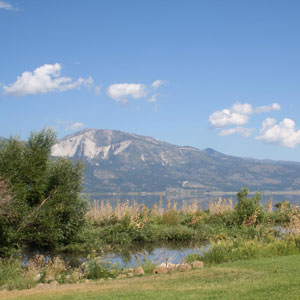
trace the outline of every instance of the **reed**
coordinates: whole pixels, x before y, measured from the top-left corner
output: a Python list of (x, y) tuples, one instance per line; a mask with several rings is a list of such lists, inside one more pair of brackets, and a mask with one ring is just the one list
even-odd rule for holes
[(218, 200), (209, 202), (209, 210), (210, 214), (214, 214), (221, 215), (227, 212), (231, 212), (234, 210), (232, 197), (227, 200), (226, 198), (222, 199), (222, 197), (219, 197)]

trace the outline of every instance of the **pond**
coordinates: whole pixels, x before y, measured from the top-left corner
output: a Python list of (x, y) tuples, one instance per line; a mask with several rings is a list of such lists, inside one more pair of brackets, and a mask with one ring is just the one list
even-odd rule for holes
[[(145, 262), (151, 262), (157, 265), (168, 262), (169, 263), (177, 264), (183, 261), (186, 256), (191, 253), (196, 253), (201, 254), (209, 245), (194, 244), (192, 243), (180, 243), (172, 243), (153, 245), (154, 244), (142, 245), (138, 245), (132, 249), (120, 249), (116, 251), (102, 254), (103, 260), (109, 261), (113, 264), (117, 264), (121, 267), (135, 267)], [(44, 255), (47, 260), (56, 256), (60, 256), (64, 260), (72, 267), (77, 267), (85, 261), (87, 255), (79, 254), (73, 254), (53, 252), (23, 252), (23, 262), (26, 266), (28, 260), (38, 253)]]

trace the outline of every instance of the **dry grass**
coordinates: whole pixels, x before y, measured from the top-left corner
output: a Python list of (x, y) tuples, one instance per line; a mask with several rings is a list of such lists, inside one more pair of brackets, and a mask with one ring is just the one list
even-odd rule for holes
[(294, 206), (289, 214), (290, 221), (286, 229), (287, 233), (289, 233), (292, 237), (296, 237), (296, 238), (300, 236), (300, 210), (298, 206)]
[(143, 220), (144, 223), (147, 222), (147, 219), (152, 217), (161, 216), (168, 212), (173, 211), (194, 214), (202, 208), (198, 204), (198, 200), (194, 200), (191, 204), (187, 204), (184, 200), (181, 208), (178, 208), (177, 201), (172, 201), (168, 198), (168, 203), (166, 209), (163, 205), (163, 200), (161, 195), (159, 203), (155, 203), (150, 209), (144, 204), (139, 205), (135, 200), (130, 204), (129, 200), (122, 202), (118, 200), (115, 207), (112, 207), (111, 202), (102, 200), (100, 201), (94, 200), (92, 206), (87, 214), (87, 218), (96, 223), (100, 224), (109, 220), (113, 218), (119, 221), (125, 217), (129, 217), (132, 224), (136, 224), (139, 228), (141, 225), (139, 220)]
[(232, 212), (234, 209), (233, 202), (232, 198), (226, 199), (222, 199), (222, 197), (218, 197), (220, 198), (216, 201), (210, 201), (209, 204), (209, 210), (210, 214), (216, 214), (220, 215), (227, 212)]

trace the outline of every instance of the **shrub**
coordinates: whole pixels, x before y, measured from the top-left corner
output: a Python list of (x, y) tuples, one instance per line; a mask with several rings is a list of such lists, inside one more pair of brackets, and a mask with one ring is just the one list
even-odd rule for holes
[(178, 212), (173, 209), (172, 209), (165, 211), (162, 217), (162, 220), (163, 224), (169, 225), (171, 226), (178, 225), (180, 222), (180, 217), (178, 213)]
[(26, 144), (12, 137), (0, 151), (0, 181), (5, 182), (10, 195), (0, 192), (0, 202), (6, 201), (5, 210), (0, 210), (0, 248), (13, 247), (17, 244), (25, 245), (31, 248), (55, 248), (59, 245), (70, 243), (85, 223), (86, 201), (80, 196), (83, 167), (82, 163), (74, 163), (63, 158), (55, 159), (51, 158), (51, 149), (56, 141), (55, 134), (50, 130), (44, 130), (39, 133), (32, 133)]
[(253, 225), (257, 224), (262, 221), (263, 217), (263, 215), (262, 206), (260, 205), (261, 197), (261, 193), (257, 192), (254, 197), (248, 197), (249, 192), (249, 188), (244, 188), (239, 192), (238, 191), (237, 196), (238, 202), (235, 209), (236, 211), (236, 219), (238, 224), (240, 225), (244, 224), (245, 225)]

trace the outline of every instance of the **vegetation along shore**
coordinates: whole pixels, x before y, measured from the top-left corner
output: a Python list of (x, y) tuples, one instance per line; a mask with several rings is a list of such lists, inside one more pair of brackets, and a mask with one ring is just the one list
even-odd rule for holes
[[(197, 290), (203, 297), (209, 293), (213, 299), (232, 299), (233, 295), (239, 295), (238, 299), (255, 299), (243, 293), (245, 289), (250, 289), (249, 281), (254, 282), (257, 289), (257, 296), (264, 296), (258, 278), (266, 277), (268, 288), (273, 288), (281, 279), (285, 285), (284, 272), (299, 273), (295, 266), (299, 264), (300, 246), (300, 209), (285, 202), (278, 203), (274, 206), (271, 198), (265, 207), (260, 204), (261, 196), (260, 192), (250, 196), (247, 187), (237, 192), (237, 201), (235, 205), (231, 198), (218, 200), (210, 203), (207, 209), (203, 210), (195, 203), (178, 207), (176, 202), (169, 202), (167, 206), (163, 205), (162, 200), (150, 207), (132, 202), (119, 202), (113, 208), (109, 202), (95, 200), (91, 205), (82, 195), (81, 179), (84, 166), (79, 162), (72, 162), (65, 159), (51, 157), (51, 148), (56, 139), (52, 131), (44, 130), (38, 133), (33, 133), (26, 143), (12, 138), (1, 147), (0, 154), (0, 285), (2, 296), (14, 299), (26, 299), (26, 297), (45, 299), (62, 284), (67, 284), (64, 293), (74, 293), (78, 287), (82, 287), (81, 293), (85, 293), (87, 289), (92, 289), (88, 299), (95, 299), (99, 293), (104, 300), (109, 294), (112, 300), (120, 295), (113, 281), (116, 280), (125, 294), (128, 292), (128, 299), (149, 298), (154, 297), (157, 291), (150, 287), (145, 290), (136, 287), (140, 285), (160, 288), (166, 300), (185, 291), (187, 299), (196, 299), (195, 294), (191, 289), (191, 279), (207, 287)], [(156, 265), (145, 257), (135, 268), (124, 267), (105, 260), (102, 254), (108, 251), (120, 252), (135, 248), (139, 245), (154, 244), (161, 242), (199, 242), (210, 244), (200, 253), (191, 253), (176, 265), (169, 261), (162, 265)], [(79, 266), (71, 266), (57, 255), (51, 258), (39, 254), (25, 262), (21, 260), (20, 254), (23, 250), (80, 253), (84, 258)], [(34, 292), (20, 293), (9, 290), (35, 288)], [(296, 279), (289, 282), (289, 292), (292, 298)], [(282, 290), (278, 286), (273, 292), (280, 298)], [(182, 292), (176, 291), (180, 281)], [(231, 290), (225, 296), (224, 291), (227, 287)], [(62, 296), (50, 299), (63, 299), (68, 296)], [(212, 292), (212, 285), (218, 286)], [(135, 292), (129, 291), (133, 287)]]

